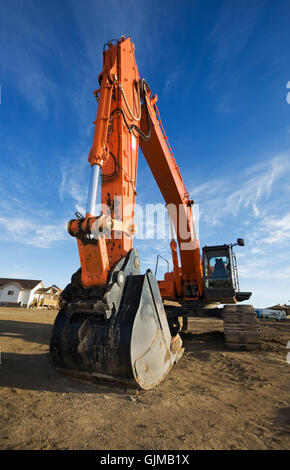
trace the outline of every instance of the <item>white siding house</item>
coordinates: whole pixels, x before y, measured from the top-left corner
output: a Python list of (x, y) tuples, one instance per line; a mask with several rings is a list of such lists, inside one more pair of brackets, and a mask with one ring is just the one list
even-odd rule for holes
[(44, 283), (40, 280), (13, 279), (5, 278), (0, 278), (0, 305), (9, 306), (16, 306), (27, 307), (31, 304), (34, 299), (35, 295), (35, 291), (40, 288), (44, 288)]

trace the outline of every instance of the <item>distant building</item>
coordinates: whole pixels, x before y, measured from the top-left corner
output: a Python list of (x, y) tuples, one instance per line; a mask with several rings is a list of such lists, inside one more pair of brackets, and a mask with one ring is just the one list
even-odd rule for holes
[(33, 302), (36, 290), (44, 287), (43, 281), (41, 280), (14, 279), (8, 278), (0, 278), (0, 305), (5, 306), (16, 306), (27, 307)]
[(42, 280), (15, 279), (9, 278), (0, 278), (0, 305), (4, 306), (34, 308), (58, 308), (58, 301), (61, 290), (55, 284), (47, 288), (46, 289)]
[(53, 285), (47, 288), (41, 287), (43, 288), (38, 288), (35, 292), (35, 296), (34, 300), (30, 306), (30, 308), (49, 308), (51, 309), (58, 308), (58, 304), (59, 296), (62, 291), (62, 290), (57, 287), (56, 285)]

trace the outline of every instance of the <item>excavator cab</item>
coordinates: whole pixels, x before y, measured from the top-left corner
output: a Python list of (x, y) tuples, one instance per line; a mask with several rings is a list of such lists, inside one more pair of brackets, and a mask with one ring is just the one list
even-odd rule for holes
[(204, 296), (207, 301), (217, 301), (221, 303), (234, 303), (249, 299), (252, 293), (248, 292), (240, 292), (237, 265), (236, 257), (232, 247), (237, 246), (244, 246), (244, 239), (239, 238), (235, 244), (228, 244), (213, 246), (207, 246), (203, 247), (203, 254), (202, 258), (204, 278)]

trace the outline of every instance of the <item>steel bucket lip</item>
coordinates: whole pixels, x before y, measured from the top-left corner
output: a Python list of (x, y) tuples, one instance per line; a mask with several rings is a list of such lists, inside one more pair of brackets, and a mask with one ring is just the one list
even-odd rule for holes
[[(145, 275), (142, 275), (142, 290), (140, 298), (140, 305), (135, 315), (134, 322), (132, 328), (132, 334), (130, 348), (130, 355), (132, 370), (135, 380), (139, 387), (145, 390), (152, 389), (162, 382), (170, 371), (173, 365), (179, 360), (183, 353), (182, 340), (178, 334), (180, 348), (174, 353), (171, 348), (172, 340), (160, 292), (156, 278), (152, 273), (147, 272)], [(142, 302), (144, 302), (148, 300), (147, 307), (150, 303), (152, 315), (154, 317), (156, 324), (155, 334), (151, 335), (151, 342), (147, 344), (147, 349), (145, 346), (142, 354), (137, 357), (133, 350), (135, 331), (137, 329), (137, 342), (138, 340), (138, 322), (142, 316), (146, 315), (142, 308)], [(143, 360), (147, 356), (148, 361), (150, 354), (157, 346), (157, 354), (163, 354), (163, 360), (159, 364), (159, 372), (155, 380), (147, 381), (138, 374), (138, 370), (137, 364)], [(155, 362), (151, 368), (158, 366), (158, 355)], [(147, 372), (149, 372), (148, 362), (144, 365), (148, 367)], [(156, 344), (159, 340), (160, 347)], [(147, 309), (147, 315), (149, 313)], [(163, 348), (161, 353), (162, 346)]]

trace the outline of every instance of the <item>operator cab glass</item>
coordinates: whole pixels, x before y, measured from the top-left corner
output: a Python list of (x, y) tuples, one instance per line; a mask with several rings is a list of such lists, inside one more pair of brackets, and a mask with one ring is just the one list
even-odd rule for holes
[(232, 287), (232, 281), (231, 272), (230, 261), (228, 256), (215, 256), (213, 255), (208, 257), (205, 266), (205, 288)]
[(234, 253), (232, 247), (237, 245), (244, 246), (244, 239), (238, 239), (237, 243), (231, 245), (205, 246), (203, 249), (203, 263), (204, 285), (204, 298), (208, 301), (223, 303), (233, 303), (247, 300), (251, 297), (251, 292), (241, 292), (240, 293), (236, 258)]
[(218, 301), (221, 303), (230, 303), (234, 302), (237, 286), (236, 278), (233, 260), (233, 253), (230, 245), (222, 245), (218, 246), (207, 246), (203, 248), (203, 263), (204, 285), (204, 298), (211, 301)]

